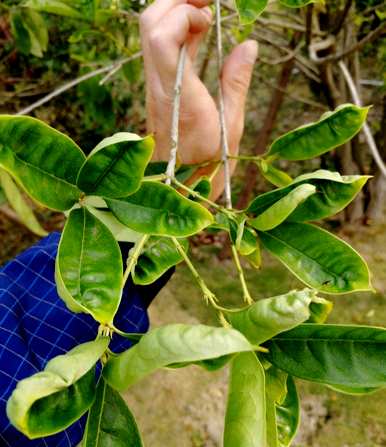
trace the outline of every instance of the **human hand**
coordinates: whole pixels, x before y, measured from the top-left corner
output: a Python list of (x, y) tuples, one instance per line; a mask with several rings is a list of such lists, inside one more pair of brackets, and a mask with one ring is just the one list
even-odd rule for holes
[[(148, 131), (154, 134), (156, 142), (154, 161), (168, 160), (171, 144), (170, 135), (175, 79), (180, 48), (185, 42), (187, 46), (187, 57), (182, 88), (180, 111), (179, 142), (179, 160), (185, 164), (197, 164), (221, 159), (220, 136), (220, 120), (216, 103), (195, 71), (194, 63), (200, 43), (208, 31), (212, 21), (212, 15), (209, 6), (210, 0), (156, 0), (141, 16), (140, 23), (146, 82), (146, 103), (148, 122)], [(257, 42), (247, 41), (234, 48), (225, 61), (222, 69), (221, 80), (224, 97), (225, 115), (230, 155), (237, 155), (244, 126), (244, 106), (253, 68), (257, 55)], [(220, 171), (213, 180), (213, 198), (219, 197), (223, 188), (223, 173)], [(209, 173), (214, 166), (200, 169), (200, 175)], [(232, 161), (231, 168), (236, 165)]]

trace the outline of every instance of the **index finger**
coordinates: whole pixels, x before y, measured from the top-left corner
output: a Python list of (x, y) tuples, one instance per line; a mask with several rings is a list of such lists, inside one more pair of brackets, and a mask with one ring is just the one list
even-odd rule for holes
[(196, 7), (201, 8), (206, 6), (210, 4), (212, 0), (155, 0), (141, 15), (141, 25), (143, 29), (147, 29), (151, 28), (160, 20), (172, 9), (177, 6), (183, 4), (189, 4)]

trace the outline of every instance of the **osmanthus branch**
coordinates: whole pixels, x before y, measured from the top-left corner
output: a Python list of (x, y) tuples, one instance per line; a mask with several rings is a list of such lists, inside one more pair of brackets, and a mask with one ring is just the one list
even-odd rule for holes
[[(386, 178), (386, 166), (382, 159), (377, 147), (376, 143), (370, 129), (370, 128), (366, 121), (363, 126), (363, 132), (367, 141), (370, 151), (382, 175)], [(353, 101), (359, 108), (362, 104), (357, 88), (353, 79), (345, 63), (341, 60), (338, 64), (340, 68), (345, 79), (351, 94)]]
[(120, 68), (124, 65), (142, 56), (142, 52), (137, 52), (131, 56), (123, 58), (105, 66), (87, 73), (72, 80), (64, 84), (51, 92), (37, 101), (28, 106), (16, 113), (16, 115), (26, 115), (35, 109), (39, 107), (72, 88), (85, 81), (101, 74), (114, 71), (109, 77), (116, 72), (117, 67)]
[[(217, 60), (219, 103), (219, 109), (221, 132), (221, 157), (223, 162), (224, 182), (224, 191), (226, 208), (232, 210), (231, 185), (231, 177), (229, 159), (229, 153), (228, 136), (226, 124), (224, 98), (223, 89), (221, 81), (221, 72), (223, 64), (222, 28), (221, 27), (221, 0), (215, 0), (216, 18), (217, 50)], [(244, 276), (239, 257), (236, 247), (232, 243), (232, 253), (234, 261), (236, 265), (243, 291), (244, 301), (249, 304), (253, 303)]]
[(180, 112), (181, 92), (186, 59), (187, 48), (185, 44), (181, 47), (177, 67), (176, 78), (174, 88), (174, 93), (171, 128), (171, 145), (168, 164), (167, 163), (166, 174), (167, 177), (165, 183), (170, 185), (175, 176), (175, 168), (177, 160), (178, 143), (179, 135), (179, 118)]
[(145, 244), (149, 238), (149, 235), (146, 234), (141, 237), (135, 244), (133, 248), (129, 251), (129, 254), (126, 263), (126, 268), (123, 277), (123, 286), (126, 283), (136, 264)]

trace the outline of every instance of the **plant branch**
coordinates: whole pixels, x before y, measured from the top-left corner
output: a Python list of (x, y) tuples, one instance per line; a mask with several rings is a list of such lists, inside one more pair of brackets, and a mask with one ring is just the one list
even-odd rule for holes
[(140, 255), (145, 244), (149, 238), (149, 235), (143, 235), (136, 243), (132, 249), (130, 251), (127, 260), (127, 264), (123, 277), (123, 286), (126, 283), (137, 262), (138, 258)]
[(233, 257), (237, 270), (240, 282), (242, 286), (243, 296), (245, 302), (249, 305), (253, 304), (254, 302), (250, 295), (248, 288), (241, 265), (238, 253), (236, 248), (234, 244), (232, 244), (231, 248)]
[[(383, 161), (378, 149), (375, 140), (366, 121), (363, 126), (363, 132), (367, 141), (370, 151), (373, 157), (375, 162), (383, 175), (386, 179), (386, 166)], [(354, 102), (357, 106), (361, 106), (362, 104), (357, 88), (353, 79), (348, 69), (343, 61), (339, 61), (339, 66), (347, 83), (349, 89)]]
[(226, 206), (228, 209), (232, 209), (231, 188), (231, 184), (229, 160), (228, 158), (229, 150), (226, 125), (225, 116), (225, 112), (223, 90), (221, 83), (221, 72), (223, 61), (222, 33), (221, 24), (221, 4), (220, 0), (215, 0), (216, 16), (217, 49), (218, 79), (219, 103), (219, 109), (221, 132), (221, 149), (224, 174), (224, 180), (225, 186), (224, 190)]
[(42, 98), (23, 109), (16, 113), (16, 115), (24, 115), (28, 114), (35, 109), (46, 103), (70, 89), (83, 82), (94, 77), (107, 72), (111, 72), (113, 70), (118, 66), (119, 67), (129, 62), (142, 56), (142, 52), (137, 52), (131, 56), (119, 60), (115, 62), (100, 68), (87, 73), (72, 80), (66, 83), (54, 90), (50, 93)]
[(203, 293), (204, 298), (207, 304), (209, 303), (218, 310), (223, 310), (217, 304), (217, 299), (214, 293), (210, 291), (210, 290), (203, 279), (200, 275), (187, 255), (178, 240), (174, 237), (171, 237), (172, 240), (177, 250), (190, 270), (192, 275), (201, 289)]
[(179, 135), (179, 119), (180, 111), (181, 91), (186, 58), (187, 49), (184, 43), (180, 51), (174, 88), (174, 95), (172, 116), (171, 131), (171, 146), (168, 164), (166, 169), (166, 173), (167, 177), (165, 183), (170, 185), (175, 175), (175, 168), (177, 160), (178, 143)]

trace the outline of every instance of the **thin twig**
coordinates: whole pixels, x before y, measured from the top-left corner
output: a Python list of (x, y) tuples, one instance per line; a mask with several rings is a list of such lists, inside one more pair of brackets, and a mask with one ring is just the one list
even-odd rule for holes
[[(363, 132), (367, 141), (370, 151), (378, 167), (385, 178), (386, 178), (386, 167), (379, 152), (373, 136), (366, 121), (363, 126)], [(348, 69), (343, 61), (339, 61), (339, 67), (341, 70), (349, 88), (352, 97), (355, 104), (360, 107), (362, 104), (359, 94), (354, 81)]]
[(181, 48), (178, 61), (176, 77), (174, 89), (174, 95), (172, 116), (171, 129), (171, 145), (168, 164), (166, 169), (166, 173), (167, 177), (165, 183), (170, 185), (172, 180), (175, 175), (175, 169), (177, 158), (179, 131), (180, 100), (181, 102), (181, 92), (183, 77), (186, 59), (187, 48), (185, 44)]
[(225, 186), (224, 190), (225, 196), (226, 208), (232, 209), (231, 188), (230, 170), (228, 157), (229, 151), (225, 116), (225, 112), (223, 90), (221, 82), (221, 72), (223, 61), (222, 33), (221, 26), (221, 5), (220, 0), (215, 0), (216, 16), (217, 47), (218, 80), (219, 102), (219, 109), (221, 132), (221, 149), (223, 165)]
[(253, 300), (250, 295), (246, 282), (242, 268), (237, 250), (234, 244), (233, 243), (231, 247), (233, 256), (236, 266), (239, 277), (240, 282), (242, 286), (244, 301), (249, 305), (253, 304)]
[(76, 78), (64, 84), (42, 98), (23, 109), (19, 111), (16, 115), (24, 115), (28, 114), (35, 109), (46, 103), (70, 89), (83, 82), (89, 79), (104, 73), (109, 72), (118, 66), (121, 66), (137, 58), (141, 57), (142, 52), (137, 52), (131, 56), (124, 58), (113, 63), (90, 72)]
[(126, 268), (123, 277), (123, 285), (126, 283), (130, 275), (133, 271), (137, 262), (138, 258), (140, 255), (145, 244), (149, 238), (149, 235), (143, 235), (136, 243), (132, 249), (130, 251), (127, 260)]

